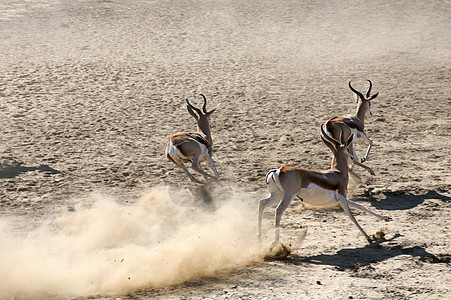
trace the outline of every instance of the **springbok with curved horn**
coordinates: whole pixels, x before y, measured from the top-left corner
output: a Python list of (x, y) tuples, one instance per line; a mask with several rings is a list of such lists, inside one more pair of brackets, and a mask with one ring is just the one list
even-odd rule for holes
[[(209, 119), (210, 115), (216, 110), (219, 105), (215, 108), (209, 111), (206, 110), (207, 100), (203, 94), (200, 94), (204, 100), (202, 111), (198, 108), (194, 106), (186, 99), (188, 112), (197, 120), (197, 132), (183, 132), (172, 135), (169, 139), (165, 152), (168, 159), (184, 170), (192, 182), (200, 184), (203, 184), (211, 182), (210, 178), (217, 180), (219, 176), (211, 156), (212, 156), (212, 139), (210, 130)], [(200, 181), (193, 176), (184, 165), (185, 162), (191, 162), (193, 169), (203, 175), (205, 182)], [(200, 164), (202, 161), (208, 161), (215, 175), (214, 177), (204, 171)]]
[[(354, 141), (349, 145), (349, 149), (352, 156), (353, 163), (369, 171), (371, 175), (375, 175), (374, 171), (369, 167), (362, 163), (366, 161), (373, 143), (368, 137), (364, 131), (364, 119), (373, 116), (370, 109), (371, 105), (371, 100), (377, 97), (379, 93), (371, 95), (372, 83), (369, 79), (369, 88), (364, 95), (352, 87), (350, 80), (349, 83), (349, 88), (357, 95), (357, 108), (355, 114), (351, 115), (340, 116), (332, 118), (328, 121), (328, 125), (326, 129), (326, 132), (335, 139), (338, 139), (340, 134), (344, 135), (345, 139), (353, 133), (356, 138), (364, 138), (369, 144), (365, 154), (359, 162), (356, 152), (354, 149)], [(360, 176), (354, 173), (352, 169), (353, 164), (351, 164), (350, 170), (350, 174), (361, 180)]]
[(298, 196), (306, 203), (312, 206), (322, 207), (329, 206), (338, 202), (352, 221), (371, 244), (371, 239), (359, 225), (350, 210), (350, 206), (363, 210), (385, 221), (390, 221), (390, 217), (382, 216), (375, 213), (358, 204), (347, 199), (348, 169), (348, 157), (347, 148), (352, 142), (354, 136), (352, 133), (346, 140), (343, 133), (340, 136), (340, 141), (335, 139), (327, 134), (324, 129), (328, 122), (325, 124), (321, 125), (321, 138), (326, 145), (330, 148), (334, 156), (330, 170), (324, 171), (315, 171), (297, 167), (290, 165), (286, 165), (278, 169), (274, 169), (269, 171), (266, 176), (266, 181), (269, 193), (269, 197), (259, 200), (258, 206), (258, 239), (261, 240), (261, 229), (263, 212), (265, 208), (278, 202), (275, 213), (275, 240), (273, 245), (279, 242), (279, 230), (281, 218), (283, 213), (294, 198)]

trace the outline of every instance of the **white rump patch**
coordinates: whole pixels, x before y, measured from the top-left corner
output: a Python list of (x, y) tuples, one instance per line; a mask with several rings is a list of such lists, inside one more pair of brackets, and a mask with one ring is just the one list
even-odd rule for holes
[(166, 154), (173, 158), (175, 160), (184, 159), (184, 157), (180, 151), (173, 145), (172, 141), (169, 141), (169, 144), (166, 150)]

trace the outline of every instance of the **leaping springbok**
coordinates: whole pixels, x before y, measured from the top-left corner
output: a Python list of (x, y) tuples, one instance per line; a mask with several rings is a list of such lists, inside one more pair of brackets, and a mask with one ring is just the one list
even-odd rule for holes
[(263, 212), (265, 208), (278, 202), (275, 213), (275, 240), (273, 245), (279, 242), (279, 230), (281, 218), (283, 213), (294, 198), (298, 196), (305, 202), (310, 205), (319, 207), (329, 206), (337, 202), (339, 203), (351, 220), (371, 244), (371, 239), (359, 225), (350, 210), (350, 206), (363, 210), (385, 221), (390, 221), (390, 217), (379, 215), (360, 205), (347, 199), (348, 169), (348, 157), (347, 148), (352, 142), (354, 136), (352, 133), (346, 140), (343, 133), (338, 140), (328, 135), (324, 129), (328, 122), (321, 126), (321, 138), (326, 145), (330, 148), (334, 156), (330, 170), (324, 171), (315, 171), (297, 167), (290, 165), (286, 165), (278, 169), (274, 169), (269, 171), (266, 176), (266, 181), (269, 193), (269, 197), (259, 200), (258, 206), (258, 239), (261, 240), (261, 229)]
[[(206, 110), (207, 98), (202, 94), (200, 94), (204, 100), (202, 111), (198, 108), (194, 106), (186, 99), (188, 112), (197, 120), (197, 132), (183, 132), (172, 135), (169, 139), (165, 152), (168, 159), (184, 170), (192, 182), (200, 184), (203, 184), (211, 182), (210, 178), (213, 178), (213, 176), (205, 172), (200, 163), (204, 161), (208, 161), (215, 175), (213, 180), (217, 180), (219, 176), (212, 159), (212, 139), (210, 130), (209, 119), (210, 115), (216, 110), (219, 105), (215, 108), (209, 111)], [(203, 175), (205, 182), (200, 181), (193, 176), (184, 165), (185, 162), (191, 162), (193, 169)]]
[[(364, 132), (364, 119), (372, 116), (370, 108), (371, 104), (371, 100), (377, 97), (379, 93), (371, 95), (372, 83), (369, 79), (369, 88), (364, 95), (352, 87), (350, 80), (349, 83), (349, 88), (357, 95), (357, 107), (356, 112), (352, 115), (339, 116), (330, 119), (326, 128), (325, 129), (328, 134), (335, 139), (339, 139), (339, 135), (343, 133), (345, 140), (353, 133), (356, 138), (364, 138), (369, 144), (365, 154), (359, 162), (356, 152), (354, 149), (354, 141), (348, 146), (352, 157), (353, 163), (369, 171), (371, 175), (375, 175), (374, 171), (369, 167), (362, 163), (366, 161), (373, 143)], [(361, 180), (360, 176), (354, 173), (352, 169), (353, 165), (352, 163), (350, 169), (350, 174)]]

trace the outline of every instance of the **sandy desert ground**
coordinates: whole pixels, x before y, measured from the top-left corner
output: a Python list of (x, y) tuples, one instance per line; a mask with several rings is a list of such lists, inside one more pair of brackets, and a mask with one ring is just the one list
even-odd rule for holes
[[(443, 299), (451, 297), (450, 240), (451, 186), (451, 69), (451, 1), (385, 1), (257, 1), (205, 0), (197, 1), (5, 0), (0, 2), (0, 298), (5, 299), (323, 299)], [(333, 116), (354, 113), (356, 103), (347, 85), (349, 80), (363, 92), (370, 78), (379, 95), (372, 103), (373, 117), (366, 120), (366, 132), (375, 143), (366, 164), (375, 170), (376, 176), (355, 168), (364, 180), (349, 182), (349, 198), (378, 213), (391, 216), (394, 221), (387, 223), (354, 209), (358, 222), (371, 235), (382, 229), (386, 239), (370, 246), (341, 209), (308, 210), (297, 199), (287, 210), (282, 219), (281, 241), (293, 249), (286, 259), (263, 259), (273, 236), (273, 208), (264, 211), (264, 244), (256, 244), (257, 200), (266, 196), (265, 173), (286, 163), (323, 171), (330, 167), (331, 155), (319, 138), (319, 125)], [(212, 208), (191, 203), (187, 188), (194, 186), (163, 154), (168, 137), (175, 132), (195, 130), (195, 121), (186, 111), (185, 98), (200, 106), (200, 93), (207, 95), (209, 109), (221, 103), (211, 118), (214, 158), (221, 180), (211, 186)], [(358, 154), (365, 152), (366, 142), (357, 143)]]

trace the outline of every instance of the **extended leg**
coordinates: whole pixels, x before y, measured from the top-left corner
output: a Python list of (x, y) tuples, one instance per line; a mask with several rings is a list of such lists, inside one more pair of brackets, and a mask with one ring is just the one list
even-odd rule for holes
[(369, 154), (371, 148), (373, 144), (373, 143), (364, 132), (361, 136), (363, 138), (369, 143), (368, 147), (364, 156), (362, 157), (361, 162), (361, 163), (365, 162)]
[(354, 178), (360, 182), (362, 181), (362, 180), (361, 176), (360, 176), (354, 172), (351, 168), (350, 166), (349, 170), (349, 174), (354, 177)]
[(349, 156), (352, 161), (358, 161), (358, 157), (353, 146), (354, 145), (354, 141), (352, 141), (348, 146), (348, 158)]
[(201, 166), (199, 161), (199, 157), (194, 157), (192, 161), (192, 168), (196, 171), (203, 175), (203, 176), (206, 181), (206, 183), (210, 183), (208, 182), (212, 181), (208, 178), (212, 178), (214, 177), (205, 172)]
[(184, 171), (188, 176), (192, 182), (200, 184), (204, 184), (204, 182), (197, 180), (188, 170), (185, 166), (183, 162), (181, 161), (180, 160), (179, 164)]
[[(361, 167), (367, 170), (371, 175), (375, 175), (374, 171), (369, 167), (361, 163), (364, 162), (364, 159), (360, 162), (356, 153), (353, 147), (353, 143), (351, 143), (348, 147), (350, 152), (352, 153), (352, 162), (354, 165), (354, 163), (360, 167)], [(352, 171), (352, 169), (353, 165), (352, 166), (351, 164), (350, 171)], [(356, 175), (355, 172), (354, 174), (350, 174), (352, 175)], [(367, 154), (369, 151), (370, 150), (367, 150)], [(359, 181), (361, 179), (360, 177)]]
[(347, 199), (343, 196), (337, 192), (336, 194), (336, 198), (339, 202), (347, 215), (349, 216), (351, 220), (357, 227), (367, 240), (367, 241), (371, 243), (371, 239), (369, 237), (365, 232), (360, 226), (352, 214), (349, 207), (349, 203)]
[(382, 216), (373, 212), (370, 210), (359, 204), (349, 200), (347, 200), (350, 206), (363, 210), (375, 216), (380, 219), (385, 221), (389, 221), (392, 220), (391, 217), (386, 216)]
[(279, 241), (279, 231), (281, 218), (283, 213), (296, 195), (290, 194), (289, 194), (284, 191), (283, 194), (282, 199), (278, 205), (276, 209), (275, 216), (275, 224), (276, 228), (274, 245), (278, 243)]
[(263, 212), (265, 208), (276, 203), (280, 197), (277, 196), (281, 194), (275, 191), (271, 191), (268, 197), (263, 199), (259, 200), (258, 205), (258, 222), (257, 235), (258, 241), (261, 241), (261, 232), (262, 220)]
[(216, 180), (220, 179), (219, 178), (219, 175), (216, 169), (213, 161), (211, 157), (207, 152), (205, 155), (208, 160), (210, 164), (211, 168), (214, 172)]
[(374, 171), (369, 167), (357, 161), (354, 161), (355, 164), (365, 169), (370, 172), (371, 175), (375, 175)]

